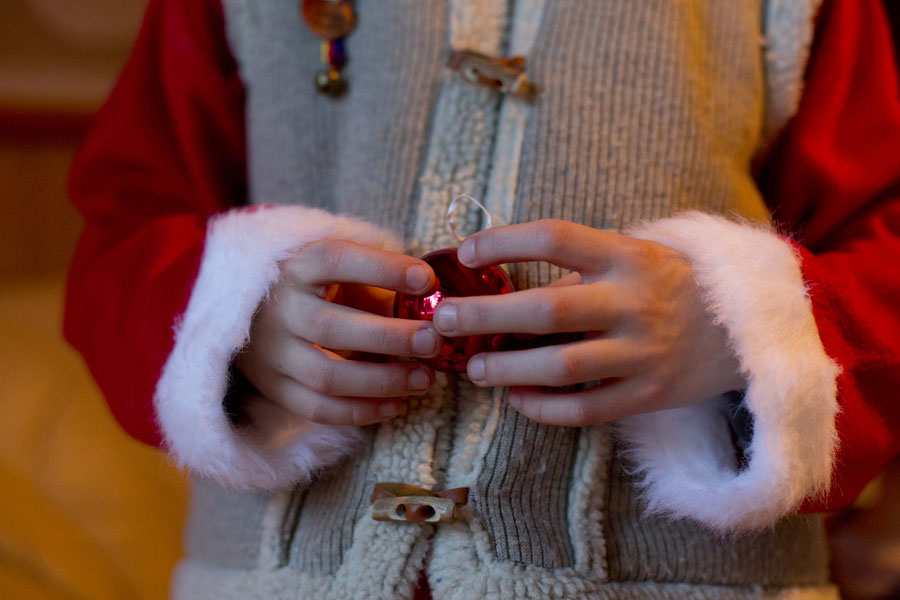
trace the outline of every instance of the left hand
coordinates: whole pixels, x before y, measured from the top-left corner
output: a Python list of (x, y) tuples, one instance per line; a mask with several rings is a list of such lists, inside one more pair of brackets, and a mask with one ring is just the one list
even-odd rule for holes
[[(689, 405), (744, 386), (737, 360), (729, 347), (724, 329), (713, 322), (712, 315), (706, 310), (687, 258), (666, 246), (561, 220), (544, 220), (490, 229), (469, 236), (459, 247), (458, 257), (465, 266), (474, 267), (511, 262), (546, 261), (574, 272), (554, 285), (499, 295), (449, 298), (441, 302), (434, 315), (434, 325), (440, 334), (450, 337), (491, 333), (547, 334), (569, 332), (587, 333), (582, 341), (532, 349), (482, 353), (472, 357), (467, 366), (468, 377), (479, 386), (510, 386), (509, 404), (535, 421), (564, 426), (587, 426), (636, 414)], [(539, 386), (564, 386), (602, 380), (601, 385), (573, 393), (546, 392)]]

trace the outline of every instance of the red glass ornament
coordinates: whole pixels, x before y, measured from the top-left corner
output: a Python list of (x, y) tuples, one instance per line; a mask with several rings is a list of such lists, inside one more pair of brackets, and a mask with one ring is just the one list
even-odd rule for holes
[[(509, 293), (513, 291), (513, 285), (505, 271), (497, 266), (470, 268), (459, 263), (456, 249), (450, 248), (433, 252), (421, 258), (434, 269), (438, 282), (436, 291), (427, 296), (411, 296), (398, 292), (395, 297), (394, 312), (396, 317), (417, 320), (432, 320), (434, 311), (438, 304), (447, 297), (457, 297)], [(438, 371), (464, 373), (469, 358), (479, 352), (501, 350), (508, 336), (501, 334), (492, 334), (445, 338), (439, 354), (432, 358), (420, 360)]]

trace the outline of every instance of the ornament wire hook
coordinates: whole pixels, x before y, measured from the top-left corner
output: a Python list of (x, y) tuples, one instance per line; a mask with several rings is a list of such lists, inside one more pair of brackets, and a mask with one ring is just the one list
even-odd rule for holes
[(476, 205), (482, 211), (485, 216), (484, 225), (484, 229), (491, 228), (493, 221), (493, 216), (481, 202), (468, 194), (460, 194), (453, 198), (453, 199), (448, 207), (445, 218), (446, 225), (451, 234), (456, 238), (458, 242), (462, 242), (465, 238), (461, 236), (457, 233), (454, 216), (454, 213), (461, 200), (467, 200)]

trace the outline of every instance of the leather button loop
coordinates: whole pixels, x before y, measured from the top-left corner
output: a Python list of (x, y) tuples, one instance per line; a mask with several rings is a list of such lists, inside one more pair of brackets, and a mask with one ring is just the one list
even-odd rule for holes
[(497, 90), (502, 93), (530, 99), (537, 95), (539, 88), (530, 82), (525, 73), (525, 58), (521, 56), (507, 58), (490, 56), (474, 51), (466, 49), (453, 51), (449, 58), (447, 66), (452, 70), (459, 72), (463, 79), (471, 83)]
[(423, 488), (402, 483), (383, 482), (375, 484), (372, 495), (372, 518), (381, 521), (413, 521), (433, 523), (437, 522), (452, 523), (456, 517), (456, 507), (467, 503), (469, 488), (465, 487), (436, 492)]

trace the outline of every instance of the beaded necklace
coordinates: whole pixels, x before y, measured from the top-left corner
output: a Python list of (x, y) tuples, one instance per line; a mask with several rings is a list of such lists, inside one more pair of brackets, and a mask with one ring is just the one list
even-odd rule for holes
[(347, 90), (347, 83), (340, 73), (347, 61), (344, 38), (352, 32), (356, 24), (356, 17), (352, 0), (302, 0), (300, 4), (300, 13), (309, 28), (318, 36), (323, 39), (320, 49), (320, 58), (327, 68), (316, 74), (315, 83), (318, 90), (334, 98), (341, 95)]

